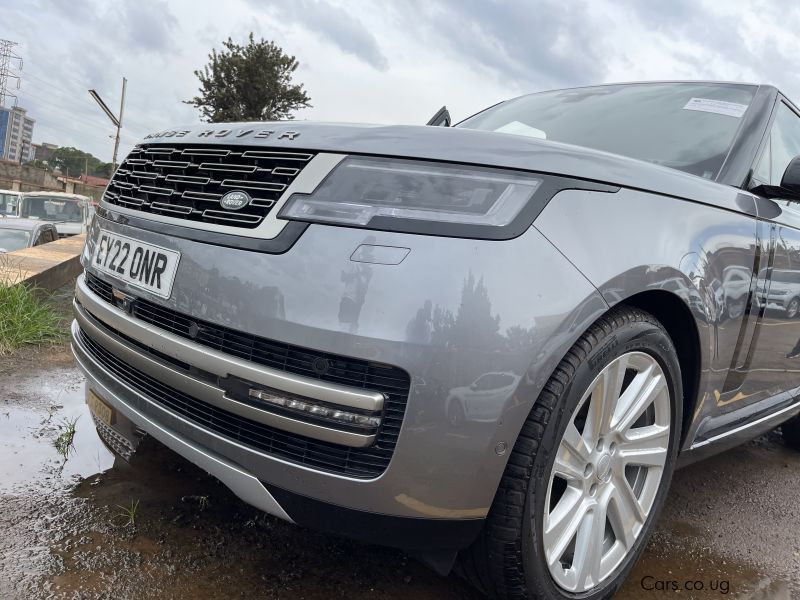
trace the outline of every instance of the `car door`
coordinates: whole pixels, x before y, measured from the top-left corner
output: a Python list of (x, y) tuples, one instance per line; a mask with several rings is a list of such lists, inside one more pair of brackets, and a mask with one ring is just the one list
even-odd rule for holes
[[(772, 259), (769, 274), (769, 286), (762, 300), (765, 305), (764, 319), (758, 335), (761, 340), (761, 356), (754, 368), (781, 372), (784, 378), (784, 388), (794, 394), (800, 386), (800, 203), (787, 199), (778, 199), (774, 201), (776, 215), (769, 215), (772, 238)], [(757, 193), (760, 185), (779, 186), (784, 172), (790, 161), (800, 154), (800, 116), (791, 104), (781, 97), (776, 106), (770, 131), (761, 155), (755, 166), (752, 185)]]

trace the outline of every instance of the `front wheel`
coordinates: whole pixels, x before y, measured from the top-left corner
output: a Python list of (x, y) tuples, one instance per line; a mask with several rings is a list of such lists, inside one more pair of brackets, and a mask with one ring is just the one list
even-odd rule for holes
[(542, 390), (513, 449), (482, 534), (461, 560), (463, 572), (489, 595), (498, 598), (594, 600), (612, 597), (644, 548), (667, 491), (675, 463), (682, 412), (680, 368), (673, 343), (659, 322), (643, 311), (626, 307), (614, 309), (593, 325), (570, 350)]

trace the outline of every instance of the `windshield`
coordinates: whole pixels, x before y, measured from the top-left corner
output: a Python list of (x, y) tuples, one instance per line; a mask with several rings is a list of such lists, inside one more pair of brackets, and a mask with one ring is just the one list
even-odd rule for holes
[(18, 196), (15, 194), (11, 194), (0, 192), (0, 214), (15, 215), (17, 211), (17, 202)]
[(21, 217), (28, 218), (33, 218), (55, 222), (83, 222), (83, 211), (80, 200), (75, 199), (54, 197), (38, 196), (32, 197), (24, 197), (21, 210)]
[(526, 96), (496, 105), (460, 123), (459, 127), (507, 133), (557, 141), (610, 152), (678, 169), (709, 179), (716, 178), (756, 88), (749, 85), (697, 83), (658, 83), (602, 86), (540, 93)]
[(9, 252), (25, 248), (27, 248), (31, 235), (28, 231), (9, 229), (0, 229), (0, 252)]

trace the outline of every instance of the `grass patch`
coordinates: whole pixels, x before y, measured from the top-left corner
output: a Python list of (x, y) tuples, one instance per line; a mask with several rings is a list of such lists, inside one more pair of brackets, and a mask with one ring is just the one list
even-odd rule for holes
[(74, 449), (73, 443), (76, 430), (76, 424), (78, 419), (77, 417), (72, 420), (65, 420), (59, 427), (64, 429), (54, 441), (54, 445), (56, 449), (66, 462), (70, 452)]
[(67, 334), (62, 315), (51, 300), (42, 291), (24, 284), (15, 284), (11, 282), (0, 282), (0, 354), (6, 354), (26, 344), (55, 344), (64, 340)]
[(138, 498), (135, 502), (132, 499), (130, 506), (128, 507), (121, 505), (117, 505), (122, 511), (117, 515), (125, 519), (124, 525), (134, 529), (136, 526), (136, 520), (139, 504)]

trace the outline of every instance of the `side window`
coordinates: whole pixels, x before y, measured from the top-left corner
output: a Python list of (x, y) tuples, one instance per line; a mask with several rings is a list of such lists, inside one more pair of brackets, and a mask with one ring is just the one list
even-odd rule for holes
[(758, 180), (761, 183), (771, 185), (771, 135), (770, 135), (763, 153), (754, 173), (754, 178)]
[(791, 160), (796, 156), (800, 155), (800, 117), (795, 113), (784, 103), (780, 103), (777, 109), (776, 117), (773, 123), (767, 146), (755, 171), (755, 177), (770, 185), (779, 185), (785, 170)]

